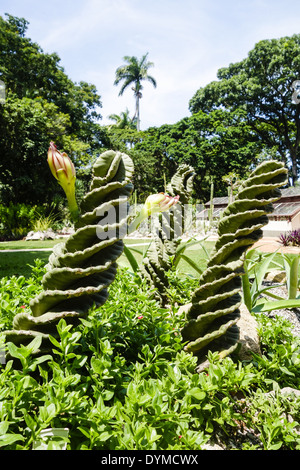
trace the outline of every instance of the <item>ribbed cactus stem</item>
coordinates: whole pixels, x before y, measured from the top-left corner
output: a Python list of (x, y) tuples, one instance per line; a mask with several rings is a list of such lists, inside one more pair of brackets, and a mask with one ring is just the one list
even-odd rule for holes
[(194, 169), (188, 165), (182, 163), (179, 167), (166, 188), (168, 194), (173, 197), (179, 194), (179, 202), (172, 207), (170, 211), (159, 214), (159, 219), (157, 228), (154, 238), (141, 267), (141, 273), (146, 280), (149, 286), (154, 289), (155, 297), (164, 305), (168, 300), (167, 290), (169, 285), (167, 273), (172, 268), (171, 256), (174, 256), (181, 237), (185, 229), (184, 225), (185, 217), (185, 205), (189, 203), (193, 189)]
[(241, 289), (241, 274), (243, 276), (244, 254), (263, 234), (262, 229), (268, 222), (268, 214), (273, 211), (273, 203), (280, 198), (281, 194), (279, 188), (287, 183), (287, 172), (282, 163), (275, 161), (266, 161), (257, 167), (246, 181), (242, 184), (234, 202), (227, 207), (218, 225), (218, 239), (206, 269), (200, 277), (199, 286), (194, 293), (190, 304), (186, 306), (187, 322), (182, 330), (183, 341), (186, 342), (185, 350), (198, 356), (200, 364), (206, 360), (208, 351), (217, 351), (222, 358), (233, 352), (238, 345), (239, 337), (239, 330), (236, 324), (240, 315), (240, 307), (242, 300), (240, 293)]
[(108, 296), (108, 288), (115, 278), (117, 269), (117, 261), (123, 251), (123, 238), (127, 232), (128, 208), (128, 200), (133, 189), (131, 182), (133, 171), (133, 165), (131, 159), (125, 154), (118, 152), (106, 151), (96, 161), (93, 168), (93, 177), (89, 191), (83, 199), (80, 210), (81, 215), (75, 226), (75, 233), (68, 238), (65, 242), (57, 244), (49, 258), (47, 272), (42, 279), (43, 291), (30, 302), (31, 314), (26, 313), (18, 314), (14, 319), (13, 330), (5, 332), (7, 341), (11, 341), (18, 344), (27, 342), (37, 335), (42, 335), (45, 345), (50, 334), (55, 336), (57, 323), (63, 318), (69, 323), (77, 324), (80, 318), (86, 317), (92, 307), (98, 307), (104, 304)]

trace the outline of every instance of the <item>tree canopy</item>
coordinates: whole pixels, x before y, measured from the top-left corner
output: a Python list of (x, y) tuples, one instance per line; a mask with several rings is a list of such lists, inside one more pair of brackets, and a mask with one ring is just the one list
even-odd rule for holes
[(101, 101), (94, 85), (84, 82), (74, 83), (69, 79), (60, 63), (60, 59), (57, 54), (45, 54), (40, 47), (25, 36), (28, 24), (25, 19), (7, 15), (7, 19), (0, 18), (0, 79), (6, 84), (6, 102), (0, 105), (0, 197), (2, 202), (42, 202), (53, 197), (53, 191), (57, 193), (57, 186), (49, 177), (46, 156), (50, 140), (54, 140), (58, 146), (68, 153), (79, 169), (85, 166), (99, 148), (99, 136), (101, 132), (97, 123), (100, 118)]
[(117, 85), (121, 82), (123, 82), (120, 90), (119, 95), (122, 95), (127, 88), (131, 85), (133, 85), (132, 89), (136, 100), (136, 108), (134, 118), (136, 121), (138, 132), (140, 129), (140, 105), (139, 103), (142, 96), (142, 91), (143, 87), (142, 82), (147, 81), (151, 83), (155, 88), (157, 85), (156, 80), (152, 76), (148, 74), (148, 70), (154, 65), (153, 62), (147, 61), (148, 53), (147, 53), (140, 59), (134, 56), (125, 56), (123, 60), (127, 63), (119, 67), (116, 71), (116, 76), (114, 84)]
[[(7, 15), (6, 19), (0, 18), (0, 79), (6, 84), (6, 100), (0, 107), (0, 203), (15, 202), (40, 203), (52, 201), (60, 189), (50, 175), (46, 157), (50, 141), (54, 141), (59, 149), (68, 153), (75, 165), (80, 184), (88, 182), (91, 165), (96, 156), (105, 149), (120, 150), (129, 154), (135, 163), (134, 185), (140, 201), (150, 194), (162, 191), (180, 163), (186, 163), (194, 167), (196, 173), (194, 198), (206, 202), (210, 196), (210, 183), (214, 182), (215, 195), (226, 195), (228, 182), (233, 175), (243, 178), (259, 162), (269, 157), (281, 159), (289, 166), (291, 179), (296, 182), (300, 161), (300, 100), (295, 88), (296, 81), (300, 79), (300, 35), (261, 41), (251, 50), (245, 59), (218, 71), (217, 80), (198, 90), (189, 102), (191, 114), (172, 125), (166, 124), (141, 131), (133, 126), (127, 110), (119, 116), (113, 113), (109, 116), (115, 123), (104, 127), (100, 123), (101, 98), (94, 85), (85, 82), (75, 83), (67, 76), (56, 53), (47, 54), (35, 43), (26, 37), (28, 23), (25, 19)], [(126, 64), (117, 69), (115, 84), (121, 84), (120, 95), (132, 84), (136, 99), (136, 116), (139, 123), (139, 101), (141, 97), (142, 83), (146, 80), (156, 87), (156, 81), (148, 72), (153, 65), (146, 54), (140, 59), (128, 56), (124, 57)]]
[(219, 70), (217, 75), (218, 81), (214, 81), (204, 87), (199, 89), (190, 101), (190, 109), (193, 114), (201, 111), (209, 113), (218, 109), (225, 109), (239, 116), (243, 122), (248, 124), (250, 133), (267, 148), (269, 152), (290, 166), (290, 175), (293, 181), (297, 180), (300, 161), (299, 149), (300, 137), (300, 104), (293, 100), (293, 83), (300, 78), (300, 35), (294, 35), (277, 39), (263, 40), (257, 43), (244, 60)]
[(250, 166), (255, 163), (261, 147), (254, 138), (249, 138), (249, 131), (247, 123), (238, 121), (236, 117), (226, 110), (216, 110), (208, 114), (202, 111), (171, 125), (166, 124), (157, 128), (153, 127), (141, 132), (127, 128), (123, 129), (112, 126), (107, 132), (108, 140), (105, 145), (127, 152), (132, 158), (136, 167), (134, 185), (140, 196), (144, 197), (153, 192), (163, 191), (165, 182), (170, 180), (179, 164), (184, 163), (191, 165), (195, 169), (196, 175), (194, 182), (195, 191), (193, 197), (206, 203), (210, 195), (210, 181), (214, 179), (215, 195), (221, 195), (226, 193), (227, 184), (221, 179), (233, 171), (241, 177), (246, 176)]

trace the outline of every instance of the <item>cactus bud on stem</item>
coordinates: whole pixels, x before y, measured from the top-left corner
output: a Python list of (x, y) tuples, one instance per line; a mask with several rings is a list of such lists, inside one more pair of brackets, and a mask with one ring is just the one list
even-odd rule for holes
[(57, 148), (54, 142), (50, 142), (50, 146), (48, 150), (48, 156), (47, 160), (51, 171), (54, 177), (56, 178), (63, 189), (66, 195), (70, 212), (73, 220), (76, 222), (79, 216), (79, 211), (76, 200), (75, 195), (75, 186), (76, 174), (74, 165), (71, 160), (65, 152), (61, 153)]

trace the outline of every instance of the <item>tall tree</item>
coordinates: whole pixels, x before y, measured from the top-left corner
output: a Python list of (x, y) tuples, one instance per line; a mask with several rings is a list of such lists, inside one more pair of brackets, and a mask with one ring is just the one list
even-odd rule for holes
[(297, 180), (300, 161), (300, 100), (292, 99), (296, 92), (294, 88), (294, 82), (300, 79), (300, 34), (277, 39), (265, 40), (258, 42), (245, 59), (240, 62), (232, 64), (219, 70), (217, 76), (219, 80), (213, 82), (198, 90), (190, 102), (190, 110), (194, 113), (199, 111), (210, 112), (216, 109), (226, 109), (239, 114), (241, 116), (244, 112), (244, 118), (250, 127), (251, 131), (265, 146), (271, 153), (276, 152), (277, 156), (291, 168), (290, 176), (294, 182)]
[(131, 119), (129, 115), (129, 111), (126, 107), (126, 110), (120, 113), (120, 115), (116, 114), (112, 114), (108, 116), (110, 120), (115, 121), (114, 127), (115, 126), (120, 129), (131, 128), (131, 129), (135, 129), (136, 127), (134, 123), (133, 119)]
[(0, 79), (6, 84), (6, 100), (0, 107), (0, 202), (44, 202), (50, 199), (57, 190), (49, 180), (49, 169), (46, 161), (47, 151), (51, 140), (70, 155), (76, 166), (78, 175), (99, 150), (101, 129), (97, 122), (102, 116), (98, 113), (102, 103), (94, 85), (83, 82), (73, 83), (65, 73), (57, 54), (45, 54), (39, 46), (26, 37), (28, 21), (8, 15), (6, 20), (0, 17)]
[(147, 61), (148, 54), (147, 52), (140, 60), (133, 56), (125, 56), (123, 59), (127, 64), (119, 67), (116, 71), (116, 76), (115, 80), (114, 85), (117, 85), (121, 82), (123, 82), (119, 94), (120, 97), (130, 85), (133, 85), (132, 89), (134, 93), (136, 104), (134, 119), (136, 119), (137, 126), (137, 130), (140, 131), (140, 100), (142, 97), (142, 88), (143, 90), (142, 81), (148, 81), (155, 87), (157, 86), (156, 81), (152, 76), (148, 74), (148, 70), (154, 65), (152, 62)]
[(215, 196), (227, 195), (227, 184), (222, 178), (232, 172), (244, 177), (252, 166), (256, 165), (257, 161), (256, 157), (261, 152), (260, 143), (250, 136), (249, 124), (238, 121), (235, 115), (226, 110), (216, 110), (210, 113), (199, 112), (171, 125), (166, 124), (157, 128), (152, 127), (144, 131), (138, 132), (129, 128), (121, 129), (114, 126), (107, 127), (107, 148), (112, 148), (127, 152), (133, 160), (135, 165), (134, 185), (140, 201), (153, 192), (159, 192), (164, 190), (164, 180), (169, 181), (175, 172), (178, 165), (184, 163), (191, 165), (195, 169), (196, 175), (194, 182), (195, 197), (203, 202), (209, 201), (211, 177), (214, 179)]

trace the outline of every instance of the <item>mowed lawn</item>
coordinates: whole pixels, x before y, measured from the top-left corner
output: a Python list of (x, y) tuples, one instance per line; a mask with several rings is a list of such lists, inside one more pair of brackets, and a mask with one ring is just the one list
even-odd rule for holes
[[(36, 241), (24, 241), (3, 242), (0, 243), (0, 277), (12, 276), (13, 275), (17, 276), (24, 275), (27, 279), (31, 274), (31, 270), (35, 259), (40, 259), (46, 264), (54, 245), (60, 242), (56, 240)], [(145, 239), (127, 239), (124, 241), (140, 264), (149, 246), (149, 240)], [(193, 260), (200, 267), (204, 268), (207, 262), (207, 256), (200, 243), (186, 250), (185, 254)], [(198, 277), (198, 273), (184, 260), (180, 260), (178, 267), (179, 271), (184, 274), (189, 274)], [(121, 266), (131, 267), (125, 255), (122, 255), (118, 261)], [(214, 248), (214, 241), (205, 241), (205, 247), (209, 253)]]
[[(53, 246), (62, 241), (60, 240), (48, 240), (46, 241), (26, 241), (0, 242), (0, 278), (13, 275), (18, 276), (22, 275), (27, 278), (30, 277), (32, 268), (35, 259), (40, 259), (46, 264), (51, 253)], [(205, 269), (208, 259), (207, 253), (211, 253), (215, 245), (214, 241), (205, 240), (198, 243), (187, 248), (184, 254), (194, 262), (201, 270)], [(125, 243), (140, 265), (151, 242), (146, 239), (125, 239)], [(178, 265), (178, 272), (183, 275), (190, 275), (198, 279), (199, 275), (186, 260), (181, 259)], [(117, 260), (120, 266), (131, 268), (130, 263), (124, 254)], [(283, 269), (283, 261), (281, 255), (279, 254), (275, 256), (274, 261), (279, 262)], [(271, 267), (279, 268), (271, 263)]]

